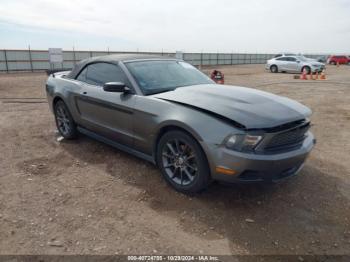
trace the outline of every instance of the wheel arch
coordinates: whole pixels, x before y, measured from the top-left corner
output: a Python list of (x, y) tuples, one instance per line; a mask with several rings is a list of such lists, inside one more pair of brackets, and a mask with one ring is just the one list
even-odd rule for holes
[(74, 121), (77, 122), (77, 120), (74, 114), (73, 113), (73, 108), (69, 105), (68, 101), (67, 103), (66, 101), (61, 94), (56, 94), (52, 100), (51, 105), (53, 113), (55, 109), (55, 104), (56, 106), (57, 102), (61, 101), (65, 104), (69, 111), (69, 112), (71, 115)]
[(59, 100), (60, 102), (60, 100), (64, 102), (63, 98), (61, 96), (57, 95), (53, 98), (52, 103), (53, 109), (54, 107)]
[(181, 131), (185, 133), (194, 139), (198, 144), (204, 153), (205, 156), (207, 160), (208, 161), (206, 153), (204, 149), (201, 145), (200, 141), (203, 141), (202, 137), (196, 132), (191, 128), (187, 126), (182, 123), (172, 122), (168, 123), (166, 123), (160, 126), (155, 137), (153, 144), (153, 156), (156, 163), (157, 161), (157, 155), (158, 145), (161, 138), (165, 133), (172, 131)]
[(310, 73), (312, 70), (311, 66), (307, 65), (304, 65), (303, 67), (302, 65), (301, 72), (303, 72), (305, 68), (308, 68)]
[(276, 67), (277, 71), (278, 71), (279, 68), (278, 68), (277, 64), (271, 64), (269, 68), (271, 72), (272, 68), (272, 67)]

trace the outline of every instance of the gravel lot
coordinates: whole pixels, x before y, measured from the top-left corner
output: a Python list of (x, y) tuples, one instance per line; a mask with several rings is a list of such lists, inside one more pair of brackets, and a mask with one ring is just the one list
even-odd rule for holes
[(310, 81), (294, 80), (292, 74), (272, 74), (265, 71), (262, 64), (218, 67), (224, 72), (226, 83), (252, 87), (293, 98), (313, 109), (313, 131), (318, 141), (316, 146), (299, 176), (282, 184), (269, 186), (255, 185), (231, 185), (213, 184), (206, 192), (190, 197), (177, 193), (166, 185), (157, 169), (149, 163), (83, 136), (76, 141), (57, 142), (54, 120), (46, 102), (44, 88), (46, 75), (42, 73), (0, 74), (0, 254), (218, 254), (350, 254), (350, 66), (328, 67), (328, 81)]

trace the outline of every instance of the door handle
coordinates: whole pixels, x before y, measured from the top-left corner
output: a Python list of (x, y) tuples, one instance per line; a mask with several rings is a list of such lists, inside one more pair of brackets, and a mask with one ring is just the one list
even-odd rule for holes
[(86, 95), (88, 93), (85, 91), (81, 94)]

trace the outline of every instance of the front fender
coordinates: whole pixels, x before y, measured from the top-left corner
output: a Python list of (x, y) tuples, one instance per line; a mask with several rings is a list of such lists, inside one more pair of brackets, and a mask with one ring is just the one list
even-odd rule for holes
[(179, 128), (184, 130), (191, 134), (197, 141), (203, 141), (203, 139), (199, 133), (193, 128), (188, 124), (181, 121), (175, 120), (167, 120), (165, 121), (160, 123), (157, 127), (157, 133), (156, 137), (159, 137), (159, 135), (164, 128), (171, 128), (169, 127)]

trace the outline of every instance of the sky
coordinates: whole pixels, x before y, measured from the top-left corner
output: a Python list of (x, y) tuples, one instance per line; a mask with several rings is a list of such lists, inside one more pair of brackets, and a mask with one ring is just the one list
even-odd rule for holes
[(75, 50), (147, 51), (157, 51), (172, 52), (177, 50), (187, 52), (229, 52), (270, 53), (283, 52), (318, 53), (350, 53), (350, 0), (249, 0), (85, 0), (0, 0), (0, 49), (24, 49), (30, 45), (31, 49), (46, 49), (50, 47), (60, 47), (70, 51), (74, 45)]

